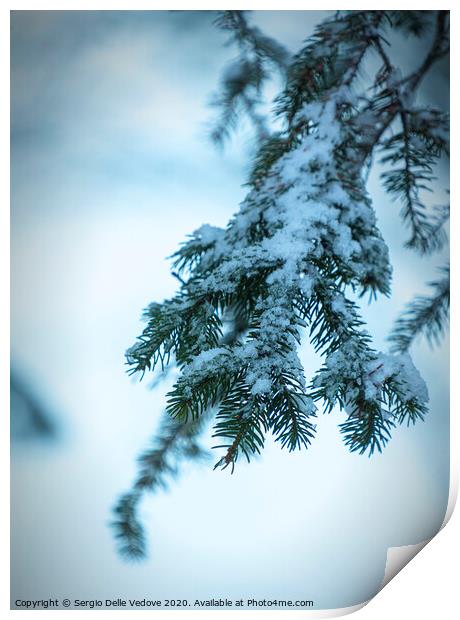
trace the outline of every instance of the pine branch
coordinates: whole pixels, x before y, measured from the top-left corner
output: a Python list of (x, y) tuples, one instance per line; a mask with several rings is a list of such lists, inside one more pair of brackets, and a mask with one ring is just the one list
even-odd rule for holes
[(275, 440), (280, 442), (282, 448), (287, 447), (289, 451), (303, 448), (308, 448), (314, 436), (316, 425), (312, 423), (311, 418), (316, 416), (316, 408), (311, 398), (307, 396), (303, 387), (292, 373), (284, 372), (279, 375), (276, 382), (277, 389), (271, 397), (267, 408), (269, 421), (268, 428), (272, 429)]
[(450, 296), (450, 270), (448, 265), (442, 269), (443, 277), (428, 284), (434, 289), (432, 295), (415, 297), (407, 306), (405, 310), (398, 319), (389, 338), (394, 352), (404, 352), (408, 350), (413, 342), (419, 335), (423, 335), (431, 346), (439, 343), (447, 328), (449, 318)]
[(203, 427), (203, 419), (191, 422), (176, 422), (166, 415), (162, 420), (160, 428), (154, 439), (152, 447), (146, 450), (138, 459), (139, 471), (131, 491), (121, 496), (113, 511), (115, 517), (111, 524), (117, 541), (120, 554), (127, 559), (140, 560), (146, 556), (146, 539), (143, 525), (137, 515), (140, 502), (147, 491), (154, 492), (162, 488), (167, 488), (169, 480), (175, 478), (178, 474), (178, 463), (182, 460), (202, 460), (209, 455), (200, 446), (197, 441), (197, 437)]
[(230, 442), (214, 446), (214, 448), (225, 448), (227, 453), (215, 464), (214, 469), (220, 467), (224, 469), (230, 465), (233, 474), (236, 461), (241, 453), (250, 461), (251, 455), (260, 453), (264, 445), (264, 433), (268, 428), (263, 400), (257, 395), (253, 395), (250, 388), (245, 381), (244, 373), (240, 373), (222, 401), (216, 416), (215, 432), (213, 436)]
[(247, 11), (220, 11), (218, 16), (215, 21), (217, 27), (229, 33), (230, 37), (230, 41), (236, 42), (239, 46), (244, 47), (255, 54), (265, 58), (281, 68), (285, 68), (289, 62), (290, 54), (281, 43), (266, 35), (258, 28), (254, 26), (249, 26), (246, 17)]
[(115, 518), (111, 523), (115, 538), (118, 544), (118, 551), (124, 559), (137, 561), (143, 559), (146, 555), (146, 545), (144, 529), (137, 517), (137, 510), (140, 497), (140, 492), (132, 492), (121, 496), (113, 510)]
[(436, 22), (433, 42), (426, 57), (418, 69), (404, 80), (405, 89), (410, 92), (416, 89), (421, 81), (431, 68), (435, 62), (448, 55), (450, 50), (450, 13), (446, 10), (441, 10), (436, 12)]
[(382, 175), (387, 192), (401, 198), (403, 202), (402, 218), (409, 224), (411, 236), (406, 245), (425, 253), (442, 247), (446, 237), (436, 218), (431, 215), (420, 197), (422, 190), (430, 191), (430, 184), (434, 179), (434, 166), (442, 153), (448, 153), (448, 145), (444, 137), (449, 129), (446, 117), (436, 111), (409, 111), (401, 107), (400, 112), (402, 131), (385, 140), (382, 147), (385, 154), (381, 161), (392, 164), (392, 169)]
[(432, 22), (433, 11), (401, 10), (388, 11), (392, 26), (396, 29), (401, 30), (405, 33), (419, 37), (426, 33)]
[(366, 53), (372, 44), (371, 31), (385, 19), (385, 11), (342, 11), (318, 25), (306, 45), (294, 58), (289, 67), (287, 85), (284, 91), (278, 98), (277, 114), (286, 117), (293, 130), (297, 131), (296, 115), (304, 105), (319, 100), (341, 85), (350, 86), (357, 76)]
[(206, 297), (201, 297), (191, 303), (189, 295), (185, 292), (161, 304), (154, 303), (149, 306), (144, 314), (144, 318), (148, 319), (148, 324), (136, 343), (126, 351), (127, 363), (131, 366), (130, 374), (152, 370), (159, 362), (163, 371), (168, 364), (173, 353), (178, 364), (184, 364), (195, 354), (203, 348), (211, 348), (217, 345), (222, 335), (222, 322), (216, 309), (207, 301)]
[[(364, 163), (371, 155), (374, 149), (380, 145), (380, 140), (398, 114), (400, 107), (395, 99), (395, 92), (399, 93), (399, 98), (405, 100), (413, 94), (419, 86), (424, 77), (428, 74), (433, 65), (449, 53), (449, 11), (437, 11), (435, 30), (433, 40), (428, 52), (422, 63), (414, 72), (407, 76), (393, 79), (389, 89), (387, 84), (383, 90), (379, 87), (382, 80), (381, 72), (377, 73), (374, 87), (376, 94), (363, 108), (356, 116), (355, 122), (360, 123), (364, 118), (365, 122), (370, 116), (374, 115), (373, 122), (366, 125), (366, 136), (362, 143), (361, 156), (361, 162)], [(385, 80), (388, 75), (388, 69), (392, 66), (388, 59), (382, 57), (386, 69)], [(373, 46), (378, 39), (373, 32)], [(389, 16), (391, 24), (391, 11)]]
[(370, 457), (376, 449), (380, 453), (391, 437), (391, 431), (395, 424), (391, 419), (386, 419), (382, 414), (380, 409), (373, 401), (367, 402), (364, 397), (359, 397), (354, 401), (350, 416), (347, 421), (340, 425), (340, 430), (344, 437), (345, 445), (348, 446), (351, 452), (358, 452), (363, 455), (367, 450)]
[(418, 419), (423, 420), (427, 412), (428, 394), (424, 383), (407, 354), (395, 357), (372, 351), (367, 344), (358, 338), (351, 337), (342, 347), (327, 357), (326, 362), (312, 382), (314, 400), (324, 400), (326, 411), (330, 412), (337, 402), (348, 415), (348, 420), (340, 425), (345, 443), (352, 452), (357, 450), (361, 455), (367, 451), (370, 457), (376, 449), (381, 452), (391, 436), (391, 431), (397, 424), (414, 423)]
[[(387, 249), (377, 228), (375, 217), (359, 171), (362, 149), (354, 122), (361, 116), (348, 94), (367, 50), (374, 44), (389, 65), (376, 30), (384, 19), (384, 13), (354, 12), (339, 16), (319, 27), (313, 39), (294, 61), (295, 70), (280, 102), (291, 100), (282, 112), (292, 121), (288, 136), (297, 128), (297, 138), (277, 139), (267, 154), (262, 146), (257, 179), (240, 211), (225, 231), (203, 226), (175, 256), (175, 267), (181, 271), (181, 290), (174, 300), (150, 308), (151, 320), (138, 345), (129, 351), (129, 360), (138, 369), (148, 368), (173, 353), (183, 372), (168, 396), (168, 413), (179, 421), (197, 420), (212, 407), (219, 408), (218, 434), (232, 439), (225, 464), (234, 463), (239, 453), (257, 452), (261, 445), (255, 438), (259, 430), (251, 428), (252, 409), (263, 412), (266, 428), (281, 438), (282, 446), (308, 445), (311, 429), (301, 415), (314, 413), (302, 383), (298, 391), (291, 386), (279, 386), (280, 376), (300, 377), (302, 372), (295, 353), (301, 328), (309, 326), (312, 345), (329, 359), (352, 346), (351, 353), (362, 360), (355, 369), (359, 378), (376, 355), (354, 305), (342, 293), (346, 286), (374, 295), (389, 292), (390, 269)], [(238, 308), (248, 330), (244, 340), (235, 339), (223, 345), (222, 317)], [(299, 82), (301, 62), (312, 70), (311, 58), (327, 44), (334, 49), (332, 72), (331, 58), (314, 66), (315, 79)], [(305, 215), (284, 206), (285, 199), (298, 183), (301, 192), (306, 181)], [(351, 384), (341, 382), (334, 395), (323, 393), (327, 408), (343, 403)], [(297, 255), (291, 247), (287, 258), (283, 246), (287, 234), (291, 242), (299, 240)], [(228, 405), (237, 402), (251, 411), (243, 418)], [(309, 202), (324, 205), (327, 217), (320, 211), (308, 211)], [(307, 153), (295, 169), (290, 161), (295, 153)], [(327, 157), (319, 159), (315, 154), (320, 144), (330, 150)], [(302, 93), (301, 102), (289, 95), (294, 86)], [(286, 170), (294, 181), (286, 180)], [(274, 409), (267, 406), (269, 396)], [(346, 60), (348, 71), (341, 70)], [(333, 378), (323, 371), (321, 377)]]
[(280, 43), (262, 33), (259, 28), (249, 25), (245, 15), (246, 11), (221, 11), (215, 21), (216, 26), (230, 35), (228, 43), (235, 43), (239, 50), (239, 57), (230, 64), (222, 74), (220, 88), (210, 103), (219, 110), (219, 116), (211, 132), (211, 137), (216, 144), (222, 145), (236, 128), (241, 116), (246, 116), (253, 125), (259, 142), (263, 142), (270, 134), (266, 117), (258, 110), (264, 85), (271, 79), (270, 71), (274, 70), (284, 75), (289, 59), (289, 53)]
[[(433, 44), (424, 62), (419, 69), (410, 76), (403, 79), (398, 71), (392, 64), (384, 48), (382, 37), (376, 33), (372, 37), (372, 43), (383, 63), (382, 69), (378, 72), (374, 85), (377, 94), (371, 103), (370, 109), (379, 117), (376, 136), (366, 140), (364, 152), (370, 158), (374, 149), (379, 145), (384, 155), (381, 163), (390, 163), (393, 168), (382, 175), (386, 190), (403, 201), (402, 219), (410, 226), (411, 235), (406, 247), (417, 249), (423, 254), (439, 249), (446, 241), (445, 233), (427, 209), (421, 198), (422, 190), (431, 191), (430, 184), (434, 179), (434, 166), (441, 156), (449, 153), (448, 138), (448, 116), (432, 109), (412, 109), (408, 107), (412, 93), (418, 83), (431, 67), (433, 63), (447, 53), (449, 47), (445, 45), (445, 40), (448, 35), (445, 12), (440, 11), (437, 17), (437, 25)], [(401, 122), (401, 131), (386, 139), (380, 140), (397, 115)], [(414, 16), (415, 23), (423, 30), (421, 25), (424, 18)], [(362, 115), (358, 114), (358, 120), (362, 120)]]
[[(430, 18), (436, 20), (434, 40), (419, 69), (404, 78), (394, 69), (386, 50), (385, 30), (392, 21), (416, 34), (423, 32), (422, 17), (410, 18), (385, 11), (343, 11), (321, 24), (289, 65), (287, 83), (276, 103), (284, 129), (260, 143), (248, 185), (248, 195), (225, 229), (203, 226), (172, 256), (180, 288), (176, 296), (146, 309), (147, 326), (136, 344), (126, 354), (133, 371), (141, 372), (176, 361), (180, 376), (167, 396), (167, 410), (172, 426), (143, 463), (136, 487), (120, 504), (117, 530), (135, 556), (145, 547), (135, 509), (144, 488), (158, 488), (165, 475), (173, 475), (176, 469), (166, 455), (177, 446), (175, 437), (179, 428), (198, 425), (210, 414), (215, 414), (214, 437), (224, 452), (215, 467), (233, 468), (242, 455), (248, 460), (262, 451), (267, 433), (288, 450), (307, 448), (315, 433), (316, 403), (321, 403), (327, 414), (337, 407), (349, 416), (341, 429), (346, 446), (359, 453), (381, 451), (397, 425), (425, 418), (429, 393), (408, 354), (386, 355), (375, 350), (356, 303), (351, 301), (350, 294), (376, 296), (390, 293), (391, 269), (387, 247), (380, 232), (365, 181), (369, 162), (377, 149), (382, 149), (385, 162), (391, 167), (385, 178), (386, 190), (404, 199), (403, 217), (410, 223), (414, 247), (428, 253), (443, 244), (445, 213), (427, 214), (420, 198), (432, 179), (437, 158), (447, 153), (447, 119), (435, 110), (413, 108), (408, 97), (437, 60), (447, 53), (448, 17), (439, 11)], [(234, 71), (227, 74), (221, 105), (226, 127), (231, 128), (242, 108), (254, 114), (270, 63), (276, 63), (276, 48), (246, 22), (243, 12), (229, 11), (219, 16), (219, 25), (242, 50)], [(304, 331), (313, 349), (325, 359), (308, 386), (297, 352)], [(357, 78), (368, 53), (377, 54), (381, 65), (369, 90)], [(446, 320), (444, 310), (431, 323), (432, 335)], [(386, 131), (399, 120), (401, 128), (388, 138)]]

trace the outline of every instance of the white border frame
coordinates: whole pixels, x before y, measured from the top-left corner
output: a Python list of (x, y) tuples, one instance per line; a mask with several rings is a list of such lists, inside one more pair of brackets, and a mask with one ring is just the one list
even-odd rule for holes
[[(460, 538), (460, 519), (458, 510), (453, 513), (458, 491), (458, 479), (460, 429), (457, 390), (451, 390), (451, 425), (450, 429), (451, 457), (449, 502), (443, 529), (403, 571), (359, 612), (359, 617), (365, 619), (402, 618), (406, 617), (423, 619), (437, 617), (447, 619), (458, 617), (457, 591), (458, 587)], [(124, 1), (50, 1), (42, 3), (16, 0), (8, 2), (8, 6), (1, 9), (0, 42), (2, 57), (1, 70), (5, 92), (9, 92), (9, 68), (10, 10), (162, 10), (166, 9), (213, 10), (225, 8), (264, 10), (305, 10), (305, 3), (284, 0), (282, 7), (272, 2), (255, 1), (244, 3), (199, 2), (195, 3), (179, 2), (167, 3), (141, 0), (131, 3)], [(9, 99), (4, 94), (0, 99), (1, 120), (1, 142), (3, 146), (2, 187), (3, 198), (0, 210), (0, 272), (5, 293), (1, 306), (2, 318), (1, 326), (0, 391), (5, 407), (5, 416), (9, 409), (9, 306), (6, 301), (9, 297), (9, 143), (10, 122)], [(203, 614), (210, 620), (216, 616), (229, 618), (258, 620), (268, 613), (270, 618), (331, 617), (354, 612), (362, 605), (345, 610), (287, 611), (207, 611)], [(8, 617), (11, 613), (19, 620), (29, 612), (10, 609), (9, 554), (9, 512), (4, 508), (1, 514), (3, 562), (0, 596), (0, 608)], [(452, 38), (452, 82), (451, 106), (453, 110), (460, 110), (458, 64), (458, 36), (457, 9), (451, 10)], [(452, 281), (452, 342), (460, 342), (456, 320), (458, 313), (458, 284), (456, 276), (458, 265), (458, 246), (452, 243), (451, 255), (454, 277)], [(9, 432), (1, 436), (1, 452), (4, 460), (1, 477), (5, 498), (9, 484)], [(160, 620), (193, 619), (202, 611), (171, 611), (159, 610), (152, 613)], [(452, 120), (452, 170), (460, 170), (456, 149), (458, 141), (458, 120), (454, 113)], [(330, 10), (363, 8), (362, 3), (340, 1), (328, 6)], [(451, 352), (451, 386), (455, 388), (455, 381), (459, 374), (458, 357)], [(404, 9), (433, 9), (433, 2), (404, 2)], [(371, 2), (365, 7), (370, 10), (394, 7), (394, 3), (383, 2), (377, 3)], [(458, 178), (452, 174), (452, 196), (454, 204), (458, 203)], [(460, 230), (458, 208), (452, 210), (452, 231)], [(139, 620), (138, 611), (129, 610), (117, 612), (123, 618)], [(86, 618), (88, 612), (71, 610), (73, 619)], [(101, 617), (112, 617), (112, 610), (94, 611)], [(35, 612), (42, 618), (48, 618), (48, 610)], [(317, 5), (307, 10), (327, 9), (327, 5)]]

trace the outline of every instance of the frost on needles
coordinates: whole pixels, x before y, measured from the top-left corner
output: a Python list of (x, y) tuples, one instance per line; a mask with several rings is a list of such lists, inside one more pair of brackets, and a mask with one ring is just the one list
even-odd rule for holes
[[(145, 554), (144, 534), (135, 512), (143, 492), (162, 485), (179, 457), (193, 458), (202, 454), (196, 439), (206, 417), (214, 416), (213, 436), (219, 453), (215, 468), (234, 468), (238, 459), (260, 453), (269, 433), (287, 450), (307, 448), (314, 438), (317, 411), (337, 408), (347, 413), (340, 430), (349, 449), (360, 453), (382, 451), (396, 424), (410, 424), (427, 414), (428, 390), (406, 351), (392, 355), (376, 351), (360, 316), (356, 295), (390, 294), (391, 265), (365, 182), (367, 169), (377, 150), (390, 166), (383, 179), (387, 191), (403, 200), (402, 215), (410, 230), (409, 244), (422, 248), (438, 239), (441, 244), (442, 229), (420, 202), (418, 185), (425, 183), (435, 159), (447, 148), (446, 119), (438, 110), (415, 108), (413, 93), (431, 64), (445, 53), (447, 21), (445, 11), (434, 16), (433, 44), (419, 70), (404, 78), (391, 63), (385, 50), (385, 32), (392, 28), (411, 28), (415, 16), (405, 17), (400, 12), (368, 11), (340, 13), (319, 25), (302, 50), (290, 60), (285, 88), (278, 98), (276, 112), (286, 129), (263, 140), (256, 156), (246, 198), (225, 229), (205, 225), (195, 231), (173, 256), (173, 268), (181, 287), (172, 299), (152, 304), (145, 310), (146, 328), (126, 356), (133, 374), (175, 363), (180, 376), (167, 396), (166, 418), (153, 448), (141, 457), (141, 472), (132, 490), (119, 501), (114, 524), (121, 551), (134, 558)], [(323, 357), (323, 364), (313, 377), (306, 378), (297, 353), (303, 334), (308, 336), (312, 348)], [(362, 64), (370, 53), (380, 61), (381, 67), (370, 86), (359, 77)], [(393, 123), (399, 129), (388, 138), (386, 131)]]

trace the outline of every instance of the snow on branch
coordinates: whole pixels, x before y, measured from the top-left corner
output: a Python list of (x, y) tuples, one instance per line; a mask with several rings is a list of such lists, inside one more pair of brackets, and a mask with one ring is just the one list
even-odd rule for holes
[[(414, 107), (406, 92), (414, 90), (433, 63), (445, 53), (446, 12), (433, 13), (435, 37), (421, 67), (405, 78), (395, 71), (385, 51), (385, 30), (393, 26), (421, 32), (424, 16), (406, 16), (384, 11), (340, 11), (318, 26), (301, 51), (289, 62), (286, 87), (277, 99), (276, 114), (282, 118), (284, 129), (262, 141), (248, 183), (248, 194), (224, 230), (206, 225), (194, 232), (172, 257), (181, 288), (173, 299), (151, 305), (145, 312), (147, 327), (127, 353), (127, 361), (134, 373), (175, 362), (180, 376), (167, 396), (167, 411), (172, 425), (160, 442), (160, 454), (180, 428), (191, 428), (193, 438), (205, 416), (215, 415), (213, 433), (220, 454), (215, 467), (234, 469), (238, 459), (261, 453), (268, 434), (289, 451), (308, 447), (315, 436), (317, 410), (341, 409), (348, 417), (341, 427), (345, 444), (353, 451), (372, 453), (383, 449), (397, 424), (413, 423), (427, 414), (428, 392), (407, 351), (406, 332), (425, 331), (435, 336), (444, 320), (444, 285), (434, 286), (441, 303), (427, 323), (428, 301), (420, 301), (410, 314), (402, 318), (396, 335), (397, 356), (375, 351), (354, 295), (389, 295), (392, 271), (387, 246), (381, 234), (366, 183), (367, 166), (375, 150), (380, 149), (389, 168), (383, 179), (388, 193), (403, 197), (403, 216), (411, 225), (411, 245), (425, 251), (443, 243), (442, 221), (428, 218), (419, 193), (432, 182), (435, 159), (447, 151), (447, 119), (436, 110)], [(245, 50), (248, 46), (263, 73), (267, 59), (274, 63), (280, 50), (249, 25), (241, 12), (224, 12), (219, 23)], [(134, 514), (143, 482), (119, 504), (118, 534), (129, 545), (139, 532)], [(323, 358), (323, 365), (312, 378), (306, 378), (297, 351), (304, 335)], [(366, 55), (376, 53), (382, 64), (370, 88), (358, 79)], [(147, 466), (148, 487), (156, 486), (154, 453)], [(263, 76), (255, 73), (250, 84), (257, 93)], [(399, 118), (400, 128), (388, 138), (386, 132)], [(167, 470), (159, 454), (159, 471)], [(238, 75), (227, 75), (227, 86)], [(234, 114), (231, 100), (226, 113)]]

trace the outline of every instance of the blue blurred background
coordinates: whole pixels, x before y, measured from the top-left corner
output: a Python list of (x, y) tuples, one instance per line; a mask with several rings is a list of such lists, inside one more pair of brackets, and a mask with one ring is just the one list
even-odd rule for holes
[[(224, 65), (236, 55), (213, 25), (213, 12), (101, 12), (17, 11), (12, 13), (12, 361), (20, 390), (13, 401), (12, 500), (12, 598), (209, 598), (213, 597), (311, 599), (317, 608), (342, 607), (371, 598), (383, 578), (387, 547), (417, 543), (434, 535), (444, 518), (449, 485), (448, 343), (433, 351), (422, 341), (413, 348), (414, 360), (429, 386), (431, 403), (428, 419), (414, 428), (399, 428), (383, 453), (370, 458), (348, 453), (341, 440), (338, 425), (345, 417), (338, 412), (319, 418), (317, 438), (308, 451), (289, 454), (269, 440), (263, 456), (248, 465), (241, 462), (233, 476), (202, 465), (184, 464), (182, 477), (167, 491), (145, 499), (141, 510), (150, 540), (150, 557), (142, 564), (125, 564), (116, 553), (109, 524), (113, 502), (133, 482), (136, 458), (156, 429), (169, 382), (151, 391), (125, 374), (124, 351), (141, 331), (140, 312), (149, 302), (171, 296), (177, 286), (166, 259), (191, 232), (205, 222), (223, 227), (244, 197), (251, 143), (249, 129), (244, 127), (223, 151), (217, 151), (208, 139), (209, 101)], [(394, 267), (393, 296), (363, 309), (378, 348), (386, 350), (385, 338), (401, 308), (435, 276), (442, 257), (421, 258), (403, 248), (406, 235), (398, 215), (399, 208), (380, 190), (377, 169), (370, 177), (371, 192)], [(295, 52), (326, 11), (281, 12), (255, 12), (250, 19)], [(449, 76), (443, 66), (435, 69), (420, 96), (438, 105), (447, 105)], [(424, 44), (405, 43), (398, 52), (403, 66), (420, 57)], [(306, 345), (301, 349), (307, 377), (320, 365)], [(43, 415), (45, 428), (31, 429), (32, 417), (25, 393)], [(446, 203), (447, 170), (443, 170), (433, 203)]]

